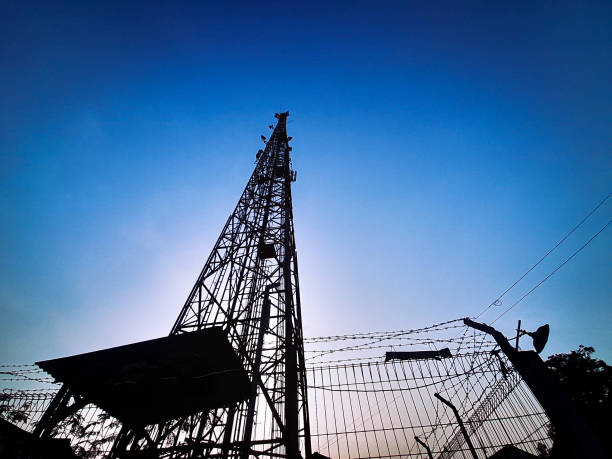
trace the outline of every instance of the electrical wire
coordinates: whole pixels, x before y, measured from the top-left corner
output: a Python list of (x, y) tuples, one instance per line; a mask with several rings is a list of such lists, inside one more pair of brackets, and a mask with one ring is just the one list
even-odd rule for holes
[(501, 306), (501, 299), (520, 282), (534, 269), (566, 240), (570, 236), (588, 220), (612, 195), (611, 191), (607, 196), (594, 207), (582, 220), (567, 233), (543, 256), (533, 265), (518, 279), (511, 285), (488, 306), (475, 317), (478, 318), (494, 306)]
[(579, 248), (575, 251), (551, 272), (544, 278), (539, 282), (532, 288), (522, 296), (502, 313), (495, 318), (492, 322), (493, 324), (521, 302), (528, 296), (545, 282), (570, 261), (579, 253), (585, 248), (607, 228), (612, 222), (612, 218), (595, 234), (585, 243)]

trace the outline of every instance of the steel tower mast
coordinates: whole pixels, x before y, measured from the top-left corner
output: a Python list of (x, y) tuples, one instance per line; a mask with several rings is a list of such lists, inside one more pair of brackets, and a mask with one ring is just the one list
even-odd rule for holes
[(251, 383), (250, 398), (233, 406), (209, 410), (186, 418), (147, 427), (142, 432), (123, 428), (113, 446), (111, 457), (129, 457), (142, 454), (146, 449), (157, 457), (284, 457), (288, 458), (309, 457), (311, 453), (297, 259), (293, 220), (291, 186), (297, 175), (291, 168), (290, 148), (286, 128), (288, 112), (274, 115), (278, 121), (264, 150), (258, 152), (255, 168), (233, 212), (227, 221), (169, 335), (188, 333), (210, 327), (222, 327), (248, 373)]

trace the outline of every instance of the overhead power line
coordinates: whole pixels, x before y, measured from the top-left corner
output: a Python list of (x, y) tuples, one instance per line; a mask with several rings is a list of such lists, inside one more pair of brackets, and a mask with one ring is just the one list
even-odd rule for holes
[[(607, 196), (594, 207), (582, 220), (567, 233), (543, 256), (520, 277), (490, 304), (475, 317), (478, 318), (494, 306), (501, 306), (501, 299), (520, 282), (533, 270), (554, 251), (570, 236), (588, 220), (612, 195), (611, 191)], [(513, 305), (510, 309), (515, 306)]]
[(612, 218), (595, 234), (584, 244), (579, 248), (575, 251), (551, 272), (531, 289), (527, 292), (520, 298), (497, 317), (491, 322), (494, 323), (517, 305), (521, 302), (529, 295), (551, 277), (559, 270), (576, 256), (580, 252), (585, 248), (598, 236), (612, 223)]

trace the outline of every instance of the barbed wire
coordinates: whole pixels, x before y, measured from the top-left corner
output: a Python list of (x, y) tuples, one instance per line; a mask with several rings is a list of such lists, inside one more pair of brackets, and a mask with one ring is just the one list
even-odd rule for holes
[[(313, 362), (307, 365), (307, 372), (312, 369), (331, 368), (338, 368), (349, 367), (359, 363), (372, 363), (385, 364), (386, 355), (376, 355), (378, 356), (366, 357), (359, 357), (343, 359), (329, 360)], [(478, 352), (473, 352), (455, 353), (451, 358), (468, 357), (475, 357), (481, 355), (490, 355), (490, 350), (486, 351)], [(335, 364), (337, 363), (341, 363), (341, 365), (325, 365), (328, 364)], [(344, 362), (354, 362), (352, 363), (342, 364)]]
[(57, 388), (38, 388), (36, 389), (2, 389), (2, 392), (0, 392), (0, 396), (2, 395), (7, 396), (11, 398), (21, 398), (26, 399), (33, 398), (50, 399), (54, 397), (57, 392)]
[[(55, 382), (54, 378), (48, 377), (41, 378), (29, 376), (29, 373), (18, 372), (6, 371), (0, 371), (0, 375), (13, 376), (15, 377), (13, 378), (0, 377), (0, 381), (32, 381), (44, 383), (51, 383)], [(34, 374), (39, 374), (39, 372), (34, 372)]]
[(0, 367), (1, 368), (21, 367), (33, 367), (37, 368), (39, 367), (35, 364), (1, 364)]
[[(463, 323), (463, 318), (460, 318), (438, 323), (430, 326), (420, 328), (400, 330), (370, 332), (356, 333), (341, 335), (336, 335), (304, 338), (304, 343), (310, 343), (330, 341), (339, 341), (357, 339), (371, 339), (383, 337), (385, 338), (399, 336), (409, 334), (423, 333), (429, 331), (440, 331), (449, 329), (466, 327)], [(457, 323), (460, 322), (462, 323), (451, 326), (444, 326), (453, 323)]]

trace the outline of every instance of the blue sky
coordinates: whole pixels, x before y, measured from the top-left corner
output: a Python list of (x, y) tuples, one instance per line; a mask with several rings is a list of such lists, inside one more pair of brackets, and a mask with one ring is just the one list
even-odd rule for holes
[[(488, 305), (612, 190), (612, 7), (609, 2), (510, 2), (494, 5), (489, 2), (362, 2), (298, 5), (287, 3), (205, 5), (201, 2), (5, 2), (0, 6), (0, 314), (0, 362), (25, 363), (166, 335), (212, 246), (247, 181), (260, 140), (278, 110), (289, 110), (295, 169), (294, 204), (305, 331), (307, 336), (416, 327), (474, 314)], [(531, 330), (548, 321), (553, 329), (546, 353), (568, 351), (582, 344), (595, 346), (599, 356), (612, 362), (611, 252), (612, 230), (608, 230), (496, 325), (509, 335), (520, 317)], [(504, 299), (504, 306), (511, 304), (600, 229), (612, 217), (612, 202), (608, 203)], [(503, 306), (482, 318), (492, 320)]]

